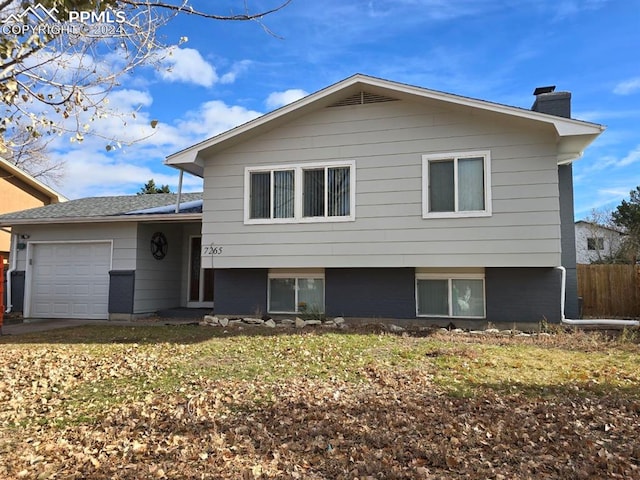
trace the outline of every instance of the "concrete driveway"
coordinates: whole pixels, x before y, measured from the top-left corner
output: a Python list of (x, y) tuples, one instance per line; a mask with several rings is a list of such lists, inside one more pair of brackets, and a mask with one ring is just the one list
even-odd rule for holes
[(3, 324), (2, 329), (2, 335), (19, 335), (29, 333), (40, 332), (58, 329), (89, 325), (131, 326), (150, 326), (177, 325), (198, 322), (199, 319), (189, 318), (155, 318), (151, 319), (144, 319), (133, 321), (114, 321), (100, 320), (78, 319), (30, 319), (20, 323)]

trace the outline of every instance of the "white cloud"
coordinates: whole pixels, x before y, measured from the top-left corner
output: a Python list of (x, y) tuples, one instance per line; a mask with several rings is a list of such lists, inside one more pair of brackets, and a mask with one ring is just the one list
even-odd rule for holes
[(243, 60), (233, 64), (231, 68), (227, 73), (223, 74), (220, 78), (220, 83), (225, 84), (229, 84), (235, 82), (236, 78), (243, 73), (250, 67), (253, 62), (249, 60)]
[[(116, 110), (129, 111), (132, 106), (141, 106), (134, 117), (126, 116), (126, 124), (122, 118), (114, 115), (91, 122), (96, 135), (86, 137), (82, 143), (70, 143), (67, 137), (58, 137), (51, 144), (53, 160), (65, 161), (65, 174), (58, 190), (69, 198), (78, 198), (88, 196), (130, 194), (136, 191), (152, 177), (157, 184), (169, 184), (174, 192), (177, 188), (178, 172), (164, 165), (163, 160), (170, 154), (258, 117), (262, 113), (239, 106), (229, 105), (217, 100), (206, 102), (197, 109), (170, 123), (160, 123), (154, 130), (150, 126), (150, 114), (146, 109), (153, 100), (147, 92), (129, 89), (115, 92), (110, 95), (110, 106)], [(202, 179), (187, 175), (184, 181), (184, 191), (202, 190)], [(105, 148), (109, 138), (118, 138), (123, 141), (121, 147), (109, 152)]]
[[(152, 178), (159, 185), (169, 184), (173, 192), (177, 190), (178, 171), (162, 165), (160, 161), (154, 162), (152, 166), (135, 163), (135, 159), (104, 153), (88, 152), (83, 148), (77, 148), (64, 154), (65, 166), (65, 175), (62, 186), (59, 190), (70, 198), (78, 198), (90, 196), (115, 195), (126, 195), (136, 191)], [(183, 180), (183, 191), (202, 190), (202, 180), (187, 174)]]
[(623, 167), (628, 166), (639, 161), (640, 161), (640, 145), (635, 148), (635, 149), (631, 151), (617, 163), (617, 167)]
[(605, 120), (633, 118), (640, 116), (640, 110), (586, 110), (584, 111), (578, 111), (574, 113), (573, 117), (577, 119), (599, 123)]
[(176, 121), (176, 126), (180, 132), (184, 133), (189, 132), (192, 136), (192, 143), (218, 134), (236, 126), (243, 124), (261, 115), (260, 112), (249, 110), (241, 106), (230, 106), (219, 100), (215, 100), (204, 103), (196, 112), (189, 112), (184, 119)]
[(632, 94), (640, 90), (640, 76), (635, 78), (629, 79), (621, 82), (616, 85), (613, 90), (613, 93), (620, 95), (627, 95)]
[(274, 92), (269, 95), (265, 102), (266, 106), (270, 109), (275, 109), (283, 106), (293, 102), (308, 95), (308, 92), (301, 89), (289, 89), (289, 90), (278, 92)]
[(163, 79), (172, 82), (178, 82), (191, 83), (206, 87), (210, 87), (217, 83), (219, 79), (215, 67), (206, 61), (197, 50), (190, 48), (174, 48), (164, 52), (164, 56), (161, 61), (163, 67), (159, 70), (158, 75)]

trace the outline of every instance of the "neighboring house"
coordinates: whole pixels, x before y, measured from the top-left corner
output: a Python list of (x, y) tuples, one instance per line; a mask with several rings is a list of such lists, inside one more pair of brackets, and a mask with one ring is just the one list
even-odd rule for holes
[(576, 259), (578, 264), (589, 264), (602, 261), (615, 256), (619, 251), (622, 245), (624, 234), (615, 229), (594, 223), (582, 220), (575, 223)]
[[(60, 194), (0, 156), (0, 214), (17, 211), (66, 201), (65, 197)], [(0, 254), (4, 259), (4, 263), (8, 264), (9, 258), (11, 235), (9, 229), (5, 227), (0, 233)]]
[[(58, 300), (70, 297), (68, 292), (53, 293), (53, 299), (39, 311), (36, 269), (51, 249), (75, 249), (80, 245), (102, 245), (104, 291), (108, 291), (107, 315), (113, 318), (174, 306), (212, 301), (218, 315), (322, 313), (331, 316), (390, 318), (442, 324), (472, 320), (520, 323), (561, 320), (562, 271), (566, 271), (566, 316), (577, 316), (577, 294), (573, 210), (572, 163), (603, 130), (601, 125), (570, 119), (570, 93), (537, 88), (533, 111), (416, 87), (357, 74), (295, 102), (168, 157), (166, 164), (204, 178), (203, 213), (199, 217), (168, 213), (100, 216), (96, 218), (45, 215), (41, 219), (12, 216), (0, 217), (0, 224), (11, 225), (30, 236), (14, 276), (24, 275), (24, 309), (29, 316), (49, 314)], [(81, 270), (96, 255), (89, 251), (65, 261)], [(169, 246), (166, 258), (154, 259), (152, 255), (165, 241)]]

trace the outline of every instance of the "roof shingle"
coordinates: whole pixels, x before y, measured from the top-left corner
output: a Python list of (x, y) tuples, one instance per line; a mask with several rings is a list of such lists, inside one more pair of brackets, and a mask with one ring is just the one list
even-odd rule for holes
[[(123, 215), (129, 212), (162, 206), (175, 205), (177, 198), (177, 194), (148, 194), (142, 195), (104, 197), (94, 197), (84, 198), (6, 214), (0, 216), (0, 223), (8, 224), (11, 220), (38, 220), (71, 218), (75, 219)], [(195, 193), (182, 193), (181, 202), (187, 202), (202, 199), (202, 192)]]

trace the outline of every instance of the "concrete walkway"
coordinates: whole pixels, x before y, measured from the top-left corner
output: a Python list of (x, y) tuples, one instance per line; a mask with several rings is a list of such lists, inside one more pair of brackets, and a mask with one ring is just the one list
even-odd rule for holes
[(201, 319), (193, 318), (155, 318), (153, 319), (144, 319), (133, 321), (114, 321), (100, 320), (78, 319), (30, 319), (20, 323), (4, 324), (2, 327), (2, 335), (19, 335), (28, 333), (41, 332), (58, 329), (89, 325), (130, 326), (153, 326), (176, 325), (198, 322)]

